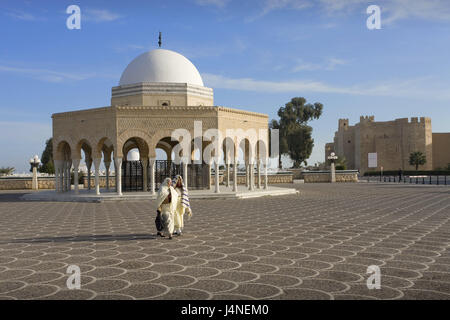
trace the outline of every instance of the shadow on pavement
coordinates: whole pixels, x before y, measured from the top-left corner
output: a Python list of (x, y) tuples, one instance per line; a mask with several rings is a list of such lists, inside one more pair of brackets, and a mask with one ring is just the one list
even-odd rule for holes
[(152, 240), (157, 239), (157, 236), (152, 234), (127, 234), (125, 235), (92, 235), (76, 236), (54, 237), (29, 238), (17, 239), (6, 241), (1, 241), (0, 243), (37, 243), (60, 242), (77, 242), (90, 241), (94, 242), (103, 241), (116, 241), (139, 240)]
[(0, 202), (23, 202), (25, 201), (20, 198), (24, 195), (28, 193), (26, 192), (7, 192), (3, 193), (0, 193)]

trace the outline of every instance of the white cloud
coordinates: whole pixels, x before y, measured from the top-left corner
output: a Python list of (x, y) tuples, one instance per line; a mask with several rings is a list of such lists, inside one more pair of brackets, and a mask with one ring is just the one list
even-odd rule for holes
[(300, 10), (311, 7), (314, 4), (309, 0), (264, 0), (262, 8), (258, 14), (251, 16), (246, 19), (247, 22), (252, 22), (266, 15), (275, 10), (285, 9), (289, 9)]
[(298, 63), (292, 68), (291, 72), (309, 71), (318, 70), (325, 70), (330, 71), (335, 70), (336, 67), (341, 65), (345, 65), (347, 63), (345, 60), (334, 58), (330, 58), (321, 64), (313, 63), (306, 63), (301, 60), (298, 60)]
[(274, 10), (287, 8), (292, 9), (299, 10), (307, 8), (312, 6), (312, 4), (310, 0), (266, 0), (261, 15), (264, 15)]
[(45, 69), (27, 68), (9, 67), (11, 66), (0, 65), (0, 72), (8, 72), (27, 75), (39, 80), (50, 82), (61, 82), (67, 80), (76, 80), (74, 81), (84, 80), (96, 76), (96, 73), (88, 73), (84, 74), (76, 73), (71, 73), (54, 71)]
[(430, 77), (426, 77), (413, 79), (399, 79), (347, 86), (337, 86), (318, 81), (306, 80), (280, 81), (271, 81), (257, 80), (250, 78), (228, 78), (220, 75), (208, 74), (202, 74), (204, 81), (210, 87), (227, 89), (245, 91), (251, 91), (269, 93), (294, 92), (310, 92), (372, 96), (385, 96), (411, 98), (415, 98), (450, 101), (450, 92), (445, 84), (438, 85), (439, 81)]
[(81, 12), (81, 16), (83, 20), (84, 19), (88, 21), (101, 22), (109, 22), (117, 20), (121, 18), (122, 16), (105, 9), (87, 9), (83, 10), (82, 8)]
[(450, 4), (448, 0), (429, 0), (425, 1), (409, 0), (399, 0), (395, 1), (386, 2), (385, 9), (387, 14), (387, 18), (382, 18), (382, 23), (390, 24), (398, 20), (413, 18), (434, 21), (450, 21)]
[(17, 10), (13, 10), (5, 13), (7, 15), (17, 20), (28, 21), (41, 21), (45, 20), (45, 18), (26, 12)]
[(382, 10), (382, 24), (388, 25), (399, 20), (410, 19), (417, 19), (435, 21), (450, 21), (450, 7), (449, 0), (379, 0), (375, 2), (366, 0), (274, 0), (266, 0), (263, 4), (259, 15), (249, 18), (248, 21), (252, 21), (265, 15), (275, 10), (284, 9), (290, 9), (301, 10), (313, 7), (318, 8), (329, 15), (344, 14), (354, 13), (356, 11), (362, 14), (366, 14), (365, 10), (369, 5), (376, 4), (380, 6)]
[(67, 81), (80, 81), (94, 78), (111, 79), (117, 79), (121, 76), (119, 74), (109, 73), (92, 72), (88, 73), (76, 72), (64, 72), (52, 70), (36, 68), (17, 67), (5, 65), (0, 65), (0, 72), (7, 72), (16, 74), (20, 74), (34, 79), (42, 81), (55, 83), (59, 83)]
[(212, 5), (221, 8), (225, 7), (230, 0), (196, 0), (195, 2), (199, 5), (205, 6), (208, 5)]

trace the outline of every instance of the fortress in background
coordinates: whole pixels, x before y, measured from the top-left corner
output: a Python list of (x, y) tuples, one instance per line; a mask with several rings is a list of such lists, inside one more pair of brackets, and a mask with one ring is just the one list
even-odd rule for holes
[[(446, 167), (450, 162), (450, 133), (432, 133), (431, 119), (423, 117), (419, 118), (405, 118), (384, 122), (376, 122), (374, 116), (362, 116), (356, 125), (350, 127), (348, 119), (339, 119), (339, 126), (334, 138), (334, 142), (325, 145), (325, 160), (331, 152), (335, 152), (339, 157), (345, 157), (348, 169), (357, 169), (363, 174), (368, 171), (380, 171), (382, 166), (384, 170), (415, 170), (414, 166), (409, 165), (409, 157), (411, 152), (420, 151), (426, 155), (427, 163), (419, 168), (422, 170), (433, 170)], [(377, 153), (377, 168), (369, 168), (368, 153)]]

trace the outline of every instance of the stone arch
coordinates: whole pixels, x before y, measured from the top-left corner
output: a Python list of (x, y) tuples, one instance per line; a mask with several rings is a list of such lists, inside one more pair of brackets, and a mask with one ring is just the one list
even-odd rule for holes
[(82, 158), (81, 153), (81, 151), (84, 151), (86, 155), (89, 154), (92, 158), (94, 154), (93, 155), (94, 150), (93, 146), (96, 146), (89, 139), (85, 138), (78, 138), (75, 145), (74, 150), (73, 158), (76, 159), (80, 159)]
[(255, 159), (257, 163), (261, 163), (266, 164), (268, 157), (268, 149), (266, 145), (265, 141), (260, 139), (260, 140), (257, 141), (255, 145)]
[(223, 151), (224, 159), (224, 163), (232, 163), (234, 160), (235, 157), (236, 159), (238, 155), (235, 142), (231, 137), (225, 137), (222, 142)]
[(53, 138), (53, 145), (54, 155), (53, 155), (55, 160), (59, 159), (58, 158), (57, 152), (58, 148), (62, 142), (64, 142), (68, 144), (72, 153), (74, 149), (75, 151), (75, 146), (74, 139), (70, 136), (63, 135), (59, 135), (56, 139), (56, 137)]
[[(149, 145), (151, 150), (152, 149), (156, 149), (157, 146), (160, 141), (166, 139), (166, 141), (170, 143), (171, 142), (171, 137), (173, 130), (169, 129), (164, 129), (166, 130), (160, 130), (153, 135), (151, 139), (151, 143)], [(192, 132), (191, 135), (192, 137)]]
[(72, 149), (69, 143), (65, 140), (62, 140), (57, 143), (56, 148), (54, 154), (54, 159), (57, 160), (63, 160), (67, 161), (71, 160), (72, 153)]
[(132, 137), (125, 141), (125, 142), (122, 147), (121, 151), (123, 155), (123, 157), (125, 160), (130, 150), (138, 148), (137, 149), (139, 150), (140, 158), (141, 160), (145, 158), (148, 158), (149, 154), (149, 148), (147, 142), (143, 139), (139, 137)]
[[(141, 146), (146, 146), (146, 150), (144, 150), (140, 151), (142, 157), (142, 155), (149, 156), (149, 148), (152, 144), (152, 138), (145, 132), (141, 130), (133, 129), (131, 130), (127, 130), (118, 137), (117, 142), (116, 151), (117, 149), (117, 157), (124, 157), (123, 150), (125, 143), (129, 140), (133, 138), (136, 138), (143, 142)], [(142, 151), (146, 152), (144, 153), (146, 154), (142, 153)]]
[(96, 146), (96, 154), (100, 156), (103, 152), (103, 157), (105, 161), (111, 161), (111, 156), (115, 149), (115, 147), (111, 139), (107, 137), (100, 138)]
[(171, 137), (173, 130), (167, 129), (165, 130), (161, 130), (155, 133), (153, 136), (149, 145), (150, 147), (150, 158), (156, 158), (156, 149), (159, 148), (165, 151), (167, 155), (167, 159), (170, 159), (173, 147), (179, 143), (179, 141), (172, 141)]
[(241, 138), (239, 142), (237, 152), (240, 148), (243, 152), (244, 156), (244, 162), (247, 164), (251, 162), (254, 158), (254, 149), (252, 145), (252, 144), (248, 138)]

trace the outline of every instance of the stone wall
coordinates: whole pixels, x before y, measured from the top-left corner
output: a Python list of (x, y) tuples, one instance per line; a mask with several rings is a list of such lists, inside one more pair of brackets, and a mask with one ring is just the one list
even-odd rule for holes
[[(282, 174), (276, 174), (268, 175), (268, 184), (278, 184), (293, 183), (293, 173), (284, 173)], [(239, 173), (238, 178), (238, 185), (245, 185), (245, 175)], [(106, 176), (100, 176), (99, 181), (101, 189), (106, 187)], [(83, 184), (84, 188), (88, 188), (88, 180), (87, 176), (83, 176)], [(115, 189), (115, 178), (113, 175), (110, 179), (110, 187)], [(221, 174), (219, 177), (219, 182), (221, 185), (224, 184), (224, 175)], [(91, 188), (95, 188), (95, 178), (91, 176)], [(214, 173), (211, 178), (211, 184), (214, 185), (215, 181)], [(258, 182), (258, 177), (256, 174), (254, 180), (256, 185)], [(264, 184), (264, 175), (261, 175), (261, 184)], [(230, 177), (230, 181), (232, 181), (232, 177)]]
[(390, 170), (397, 170), (401, 168), (404, 170), (415, 170), (409, 163), (409, 156), (411, 152), (418, 151), (423, 152), (427, 158), (427, 164), (422, 167), (423, 170), (431, 170), (433, 167), (433, 139), (431, 127), (431, 119), (426, 117), (418, 118), (414, 117), (410, 120), (407, 118), (397, 119), (393, 121), (381, 122), (376, 122), (373, 116), (368, 117), (361, 117), (360, 122), (350, 127), (348, 119), (340, 119), (338, 130), (335, 134), (334, 142), (326, 144), (325, 149), (325, 154), (326, 158), (333, 150), (340, 158), (345, 157), (348, 169), (360, 170), (362, 174), (369, 170), (368, 165), (368, 153), (377, 153), (378, 157), (378, 171), (382, 166), (385, 171)]
[[(0, 178), (0, 190), (21, 190), (32, 189), (32, 177), (26, 178)], [(55, 189), (55, 182), (54, 177), (39, 177), (38, 180), (38, 189)]]
[[(293, 174), (291, 173), (284, 173), (282, 174), (268, 174), (268, 184), (282, 184), (293, 183)], [(238, 185), (245, 185), (246, 181), (246, 177), (245, 174), (239, 174), (237, 178)], [(220, 184), (224, 184), (224, 176), (220, 174), (219, 179)], [(261, 185), (265, 184), (264, 183), (264, 176), (265, 175), (261, 174)], [(215, 182), (215, 178), (214, 175), (212, 175), (211, 182), (213, 186)], [(254, 179), (255, 185), (258, 183), (258, 177), (256, 174)], [(230, 176), (230, 183), (232, 183), (232, 176)]]
[[(99, 182), (100, 188), (105, 188), (106, 186), (106, 176), (100, 176), (99, 178)], [(110, 188), (115, 188), (115, 176), (111, 176), (110, 178), (109, 176), (109, 184)], [(88, 186), (88, 178), (89, 177), (85, 176), (83, 178), (83, 184), (84, 188), (87, 188)], [(95, 177), (93, 176), (91, 176), (91, 188), (95, 188)]]
[(450, 133), (433, 133), (432, 138), (433, 136), (433, 169), (446, 168), (450, 162)]
[[(309, 172), (303, 172), (304, 180), (305, 183), (331, 183), (331, 175), (329, 171), (318, 171), (314, 172), (313, 171)], [(344, 171), (336, 171), (336, 182), (343, 183), (353, 183), (358, 182), (358, 175), (357, 171), (348, 170)]]

